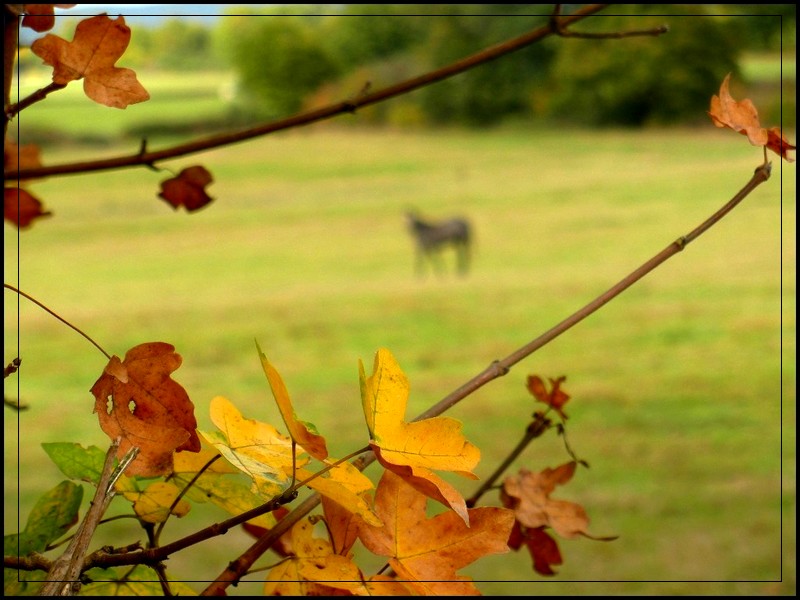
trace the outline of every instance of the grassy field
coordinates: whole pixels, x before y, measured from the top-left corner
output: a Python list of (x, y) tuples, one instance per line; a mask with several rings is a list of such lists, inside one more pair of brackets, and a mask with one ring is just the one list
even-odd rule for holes
[[(224, 394), (251, 418), (279, 423), (253, 342), (255, 337), (284, 377), (298, 412), (326, 435), (333, 455), (342, 455), (366, 443), (358, 386), (358, 359), (369, 367), (377, 347), (389, 347), (411, 380), (410, 418), (483, 370), (556, 324), (711, 214), (745, 184), (762, 155), (741, 136), (709, 126), (703, 131), (617, 131), (369, 132), (320, 125), (172, 162), (171, 169), (202, 163), (214, 173), (213, 204), (196, 214), (177, 213), (156, 197), (163, 174), (144, 169), (51, 179), (30, 186), (55, 215), (19, 235), (5, 224), (4, 247), (5, 280), (19, 285), (118, 355), (142, 341), (174, 343), (184, 362), (174, 376), (191, 394), (201, 429), (212, 429), (206, 410), (212, 397)], [(556, 495), (586, 506), (594, 536), (620, 535), (617, 541), (560, 540), (564, 563), (554, 579), (536, 576), (525, 553), (491, 557), (465, 570), (486, 594), (794, 594), (796, 585), (795, 518), (795, 166), (773, 158), (773, 176), (720, 224), (629, 291), (450, 411), (483, 454), (477, 473), (485, 478), (520, 437), (535, 406), (525, 387), (526, 375), (567, 376), (569, 442), (590, 465)], [(5, 533), (15, 532), (37, 497), (62, 479), (39, 443), (68, 440), (105, 447), (88, 392), (107, 361), (93, 346), (37, 307), (5, 291), (5, 361), (20, 353), (19, 395), (30, 408), (17, 417), (5, 411)], [(463, 212), (478, 232), (473, 268), (468, 277), (414, 278), (412, 246), (401, 216), (410, 205), (435, 218)], [(251, 542), (237, 530), (170, 559), (168, 566), (175, 579), (210, 580)], [(536, 442), (513, 466), (536, 470), (568, 461), (562, 442), (551, 434)], [(196, 516), (169, 525), (166, 542), (224, 517), (200, 506)], [(43, 156), (48, 164), (83, 158), (97, 150), (62, 146)], [(102, 534), (117, 545), (142, 538), (119, 521)], [(258, 594), (260, 584), (243, 582), (231, 594)], [(457, 483), (467, 496), (475, 488), (464, 480)]]

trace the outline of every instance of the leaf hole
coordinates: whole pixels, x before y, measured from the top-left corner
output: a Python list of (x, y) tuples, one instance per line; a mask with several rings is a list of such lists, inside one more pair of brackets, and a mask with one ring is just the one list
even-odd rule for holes
[(135, 414), (136, 406), (136, 402), (132, 399), (130, 399), (128, 403), (128, 408), (131, 413), (131, 414)]

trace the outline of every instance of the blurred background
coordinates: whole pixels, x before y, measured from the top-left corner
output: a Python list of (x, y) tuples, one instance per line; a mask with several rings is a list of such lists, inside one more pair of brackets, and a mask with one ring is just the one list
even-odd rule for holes
[[(499, 359), (546, 331), (706, 218), (745, 184), (764, 156), (743, 137), (714, 127), (705, 111), (728, 72), (734, 99), (751, 98), (765, 127), (781, 126), (791, 143), (796, 141), (795, 5), (676, 5), (614, 5), (573, 27), (584, 32), (643, 30), (668, 25), (667, 35), (604, 40), (553, 38), (424, 89), (310, 126), (164, 162), (155, 166), (39, 180), (26, 185), (54, 214), (22, 232), (4, 224), (4, 277), (87, 332), (112, 354), (150, 340), (173, 343), (185, 362), (172, 376), (191, 394), (201, 429), (212, 429), (206, 410), (214, 395), (226, 395), (247, 417), (280, 423), (253, 342), (254, 337), (284, 378), (300, 417), (316, 424), (337, 457), (364, 445), (366, 430), (359, 416), (358, 359), (369, 367), (377, 347), (390, 348), (411, 381), (410, 419)], [(594, 536), (620, 535), (617, 541), (558, 540), (565, 561), (554, 577), (538, 576), (524, 553), (492, 557), (465, 569), (485, 594), (794, 594), (796, 583), (795, 511), (795, 166), (771, 154), (773, 176), (707, 234), (606, 307), (450, 411), (484, 454), (477, 474), (486, 478), (511, 449), (537, 407), (524, 385), (528, 374), (566, 378), (569, 445), (591, 465), (555, 494), (586, 507)], [(152, 99), (120, 111), (91, 103), (77, 82), (24, 110), (8, 129), (18, 144), (37, 144), (45, 165), (136, 153), (144, 139), (151, 150), (329, 105), (418, 75), (545, 24), (550, 5), (343, 5), (278, 5), (82, 5), (59, 11), (53, 32), (70, 41), (80, 19), (103, 12), (125, 15), (133, 39), (117, 66), (134, 69)], [(17, 379), (6, 380), (6, 393), (29, 408), (5, 415), (5, 534), (20, 530), (37, 498), (64, 478), (41, 450), (41, 442), (69, 441), (106, 448), (88, 391), (107, 362), (88, 342), (34, 305), (5, 291), (4, 361), (23, 358)], [(410, 206), (433, 218), (466, 215), (477, 233), (469, 276), (447, 274), (415, 276), (413, 246), (402, 216)], [(174, 579), (210, 580), (252, 542), (244, 532), (236, 531), (169, 559)], [(158, 199), (159, 182), (196, 163), (212, 171), (211, 205), (189, 216)], [(23, 30), (16, 97), (22, 98), (49, 83), (51, 72), (26, 46), (36, 37)], [(541, 470), (570, 460), (555, 433), (536, 442), (511, 467)], [(226, 516), (212, 507), (195, 506), (196, 516), (168, 524), (169, 541)], [(129, 524), (118, 521), (104, 526), (97, 543), (134, 542)], [(259, 594), (256, 574), (228, 593)], [(467, 496), (474, 483), (453, 479)]]

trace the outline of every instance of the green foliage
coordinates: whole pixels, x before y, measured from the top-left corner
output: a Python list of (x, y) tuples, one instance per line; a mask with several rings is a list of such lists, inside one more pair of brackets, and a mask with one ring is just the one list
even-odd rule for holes
[(334, 62), (328, 55), (316, 34), (312, 22), (288, 16), (232, 16), (224, 19), (219, 33), (226, 56), (238, 74), (241, 95), (247, 108), (253, 113), (262, 117), (278, 117), (298, 111), (305, 97), (323, 83), (338, 76), (339, 72)]
[(709, 82), (721, 81), (727, 73), (738, 73), (739, 44), (719, 20), (702, 16), (698, 8), (684, 7), (689, 11), (697, 11), (698, 18), (661, 16), (655, 8), (627, 5), (621, 8), (630, 14), (599, 19), (587, 24), (585, 29), (593, 31), (620, 31), (650, 28), (665, 24), (670, 28), (669, 33), (658, 37), (637, 37), (624, 40), (575, 39), (562, 46), (554, 67), (553, 93), (548, 111), (557, 118), (584, 124), (638, 126), (648, 124), (666, 124), (704, 119), (709, 101)]

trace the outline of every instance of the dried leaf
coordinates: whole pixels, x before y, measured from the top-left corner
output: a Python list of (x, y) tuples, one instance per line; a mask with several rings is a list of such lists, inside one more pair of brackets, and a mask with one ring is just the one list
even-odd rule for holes
[(25, 4), (24, 9), (25, 15), (22, 20), (22, 26), (30, 28), (40, 33), (51, 29), (55, 25), (54, 7), (65, 9), (77, 6), (74, 4)]
[(182, 360), (169, 343), (153, 342), (136, 346), (127, 352), (123, 361), (114, 355), (90, 391), (96, 398), (94, 411), (98, 414), (101, 428), (112, 439), (123, 438), (116, 456), (121, 459), (131, 447), (138, 447), (141, 451), (125, 472), (129, 475), (156, 476), (172, 473), (174, 451), (198, 452), (200, 448), (193, 405), (183, 387), (169, 377), (180, 365)]
[(8, 187), (4, 189), (4, 219), (21, 229), (29, 227), (34, 220), (42, 217), (51, 216), (52, 212), (43, 210), (43, 204), (35, 197), (22, 188), (14, 188)]
[(552, 389), (548, 392), (544, 383), (540, 376), (532, 375), (527, 378), (527, 387), (531, 394), (539, 401), (547, 404), (557, 412), (565, 421), (568, 417), (562, 410), (564, 404), (570, 399), (570, 396), (561, 390), (561, 384), (566, 380), (566, 376), (562, 376), (555, 379), (549, 378)]
[(544, 531), (545, 527), (531, 528), (521, 526), (519, 522), (515, 522), (508, 544), (511, 549), (518, 550), (524, 542), (533, 560), (533, 568), (539, 574), (548, 576), (557, 574), (550, 565), (561, 565), (563, 561), (557, 542)]
[(53, 82), (60, 85), (65, 85), (74, 80), (84, 79), (84, 91), (88, 97), (98, 103), (115, 108), (125, 108), (129, 105), (147, 100), (151, 97), (137, 79), (135, 72), (130, 69), (115, 67), (114, 63), (120, 58), (129, 44), (131, 32), (121, 15), (112, 21), (105, 13), (82, 21), (77, 26), (73, 41), (69, 42), (53, 34), (49, 34), (33, 42), (30, 49), (47, 64), (54, 67)]
[(195, 211), (209, 204), (213, 199), (207, 194), (205, 187), (214, 181), (211, 173), (201, 166), (193, 166), (182, 170), (177, 176), (161, 182), (161, 191), (158, 196), (177, 209), (182, 206), (189, 212)]
[(772, 128), (768, 130), (762, 127), (759, 120), (757, 109), (750, 99), (745, 99), (740, 102), (735, 101), (731, 95), (729, 89), (730, 74), (728, 74), (723, 81), (720, 88), (719, 96), (714, 95), (711, 100), (709, 114), (715, 126), (722, 128), (727, 127), (748, 137), (749, 142), (755, 146), (765, 146), (789, 162), (795, 161), (788, 157), (788, 151), (796, 149), (783, 136), (780, 128)]

